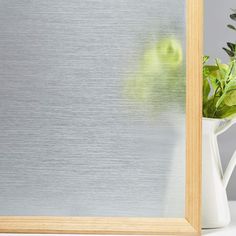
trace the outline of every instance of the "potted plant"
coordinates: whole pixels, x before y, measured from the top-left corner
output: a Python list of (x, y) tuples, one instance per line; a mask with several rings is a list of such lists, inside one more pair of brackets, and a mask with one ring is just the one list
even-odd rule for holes
[[(230, 221), (230, 215), (226, 192), (227, 185), (236, 163), (236, 151), (233, 156), (225, 172), (223, 174), (220, 158), (219, 150), (217, 140), (217, 136), (227, 130), (231, 125), (235, 123), (236, 111), (236, 44), (231, 42), (227, 42), (227, 47), (222, 48), (228, 55), (230, 60), (228, 64), (224, 64), (218, 59), (216, 59), (214, 64), (207, 64), (209, 56), (204, 56), (203, 63), (203, 158), (203, 188), (202, 211), (202, 224), (203, 228), (216, 228), (226, 226)], [(234, 21), (236, 21), (236, 11), (234, 10), (230, 17)], [(232, 30), (236, 31), (236, 27), (230, 23), (227, 27)]]

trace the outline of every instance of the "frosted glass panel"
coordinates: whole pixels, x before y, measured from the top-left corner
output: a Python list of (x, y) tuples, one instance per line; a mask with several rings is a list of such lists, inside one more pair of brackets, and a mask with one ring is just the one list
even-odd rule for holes
[(0, 215), (95, 216), (184, 217), (185, 182), (185, 1), (167, 0), (83, 0), (79, 1), (47, 0), (38, 1), (28, 0), (0, 0)]

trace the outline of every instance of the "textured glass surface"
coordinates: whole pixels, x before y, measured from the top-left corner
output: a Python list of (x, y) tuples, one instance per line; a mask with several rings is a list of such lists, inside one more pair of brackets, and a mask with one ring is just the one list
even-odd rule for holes
[(184, 216), (185, 167), (185, 7), (185, 1), (167, 0), (39, 0), (0, 0), (0, 215), (24, 215), (111, 216), (180, 217)]

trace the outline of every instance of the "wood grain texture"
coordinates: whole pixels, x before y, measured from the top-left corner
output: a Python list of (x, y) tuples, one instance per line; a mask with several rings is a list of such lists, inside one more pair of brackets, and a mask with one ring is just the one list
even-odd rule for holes
[(154, 218), (112, 218), (80, 217), (55, 217), (51, 218), (47, 217), (2, 217), (0, 227), (1, 232), (10, 233), (8, 232), (19, 233), (69, 233), (92, 234), (136, 234), (143, 235), (147, 234), (154, 235), (160, 234), (161, 235), (196, 235), (197, 233), (189, 223), (185, 219), (181, 219), (177, 218), (175, 219), (167, 218), (169, 219), (161, 218), (160, 219)]
[(7, 233), (70, 233), (101, 234), (141, 234), (164, 235), (200, 235), (201, 197), (201, 102), (201, 93), (202, 89), (201, 85), (202, 43), (202, 0), (188, 0), (187, 27), (187, 107), (186, 111), (187, 115), (187, 150), (186, 181), (186, 219), (144, 218), (127, 218), (121, 217), (117, 218), (109, 217), (102, 218), (98, 217), (23, 217), (0, 217), (0, 232)]
[(202, 138), (201, 133), (202, 101), (202, 68), (203, 34), (203, 0), (188, 0), (187, 27), (187, 102), (186, 106), (187, 120), (187, 144), (186, 177), (186, 219), (199, 233), (201, 228), (201, 142)]

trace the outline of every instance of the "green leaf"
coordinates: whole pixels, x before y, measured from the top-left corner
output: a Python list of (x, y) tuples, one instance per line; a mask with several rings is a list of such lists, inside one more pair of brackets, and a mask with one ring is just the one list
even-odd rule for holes
[(205, 55), (203, 58), (203, 64), (204, 64), (208, 61), (210, 57)]
[(235, 117), (236, 115), (236, 106), (232, 106), (230, 107), (225, 105), (225, 106), (216, 113), (216, 117), (219, 118), (223, 118), (221, 119), (226, 118), (231, 119)]
[(235, 52), (236, 46), (236, 44), (228, 42), (227, 43), (227, 44), (231, 51)]
[(212, 98), (207, 101), (207, 103), (203, 104), (203, 115), (204, 117), (213, 118), (214, 116), (215, 111), (216, 109), (215, 105), (217, 100), (212, 97)]
[(235, 90), (236, 88), (236, 79), (235, 79), (233, 80), (232, 80), (226, 85), (225, 90), (226, 93), (232, 90)]
[(209, 82), (207, 78), (203, 80), (203, 103), (206, 103), (208, 99), (210, 91), (211, 90)]
[(228, 92), (227, 93), (225, 97), (224, 102), (227, 106), (236, 106), (236, 89), (235, 89), (233, 90), (232, 90)]
[(218, 66), (212, 65), (206, 65), (204, 66), (203, 67), (203, 76), (204, 78), (211, 77), (217, 77), (217, 73), (215, 73), (219, 70)]
[(235, 21), (236, 21), (236, 13), (232, 13), (234, 14), (230, 14), (230, 18)]
[(234, 26), (230, 24), (227, 25), (227, 26), (229, 29), (236, 30), (235, 26)]
[(231, 79), (234, 79), (236, 75), (235, 72), (236, 72), (235, 67), (235, 60), (232, 60), (230, 63), (230, 64), (227, 70), (225, 79), (225, 83), (228, 83), (230, 81), (234, 81)]
[(224, 92), (217, 102), (216, 104), (216, 108), (217, 108), (224, 102), (226, 101), (224, 101), (227, 97), (227, 93), (231, 91), (236, 89), (236, 80), (231, 80), (226, 86)]
[(216, 89), (219, 87), (220, 83), (219, 79), (218, 79), (214, 77), (208, 77), (208, 79), (210, 83), (210, 85), (213, 91), (212, 90), (212, 94), (215, 94)]
[(231, 57), (234, 57), (235, 55), (235, 53), (228, 49), (227, 48), (223, 48), (223, 50), (225, 50), (227, 54)]
[(225, 98), (225, 95), (227, 94), (223, 94), (218, 100), (216, 104), (216, 108), (217, 108), (221, 105)]
[(231, 71), (230, 67), (226, 64), (222, 64), (219, 59), (216, 59), (216, 64), (218, 67), (218, 72), (215, 77), (217, 76), (217, 77), (220, 81), (222, 86), (224, 86), (224, 83), (227, 77), (228, 77), (229, 71)]

